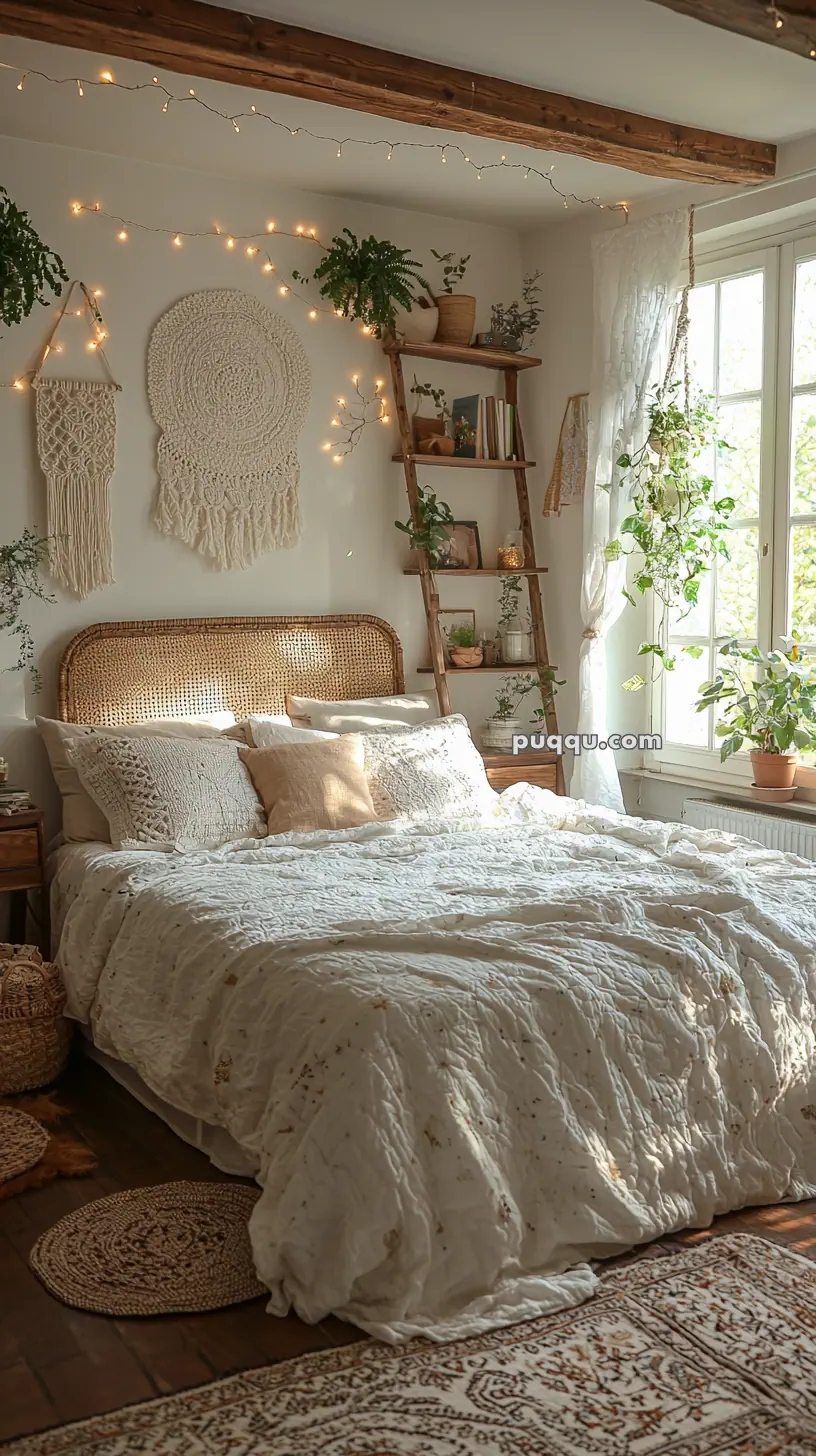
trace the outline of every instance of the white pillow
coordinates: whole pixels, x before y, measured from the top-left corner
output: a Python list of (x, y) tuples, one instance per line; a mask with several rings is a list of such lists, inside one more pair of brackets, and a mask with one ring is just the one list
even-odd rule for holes
[(435, 698), (428, 694), (418, 693), (350, 700), (328, 701), (287, 695), (287, 707), (292, 720), (301, 720), (311, 728), (339, 733), (356, 732), (366, 733), (379, 728), (397, 725), (414, 726), (433, 718), (438, 713)]
[(67, 752), (85, 788), (109, 821), (112, 843), (116, 848), (178, 849), (213, 848), (232, 840), (265, 835), (267, 821), (247, 770), (239, 758), (239, 744), (227, 740), (170, 738), (155, 736), (123, 738), (101, 734), (76, 739)]
[(37, 716), (35, 721), (47, 751), (53, 775), (62, 796), (62, 828), (65, 839), (70, 842), (98, 841), (110, 843), (109, 826), (104, 815), (85, 790), (77, 773), (67, 756), (68, 746), (77, 739), (100, 734), (124, 737), (157, 735), (165, 737), (205, 738), (220, 738), (222, 731), (235, 724), (234, 715), (229, 711), (195, 719), (159, 719), (148, 722), (116, 727), (83, 725)]
[(250, 736), (250, 745), (259, 748), (270, 747), (291, 743), (316, 742), (335, 739), (341, 735), (334, 732), (325, 732), (308, 728), (294, 727), (287, 718), (285, 723), (276, 718), (251, 714), (248, 721)]
[(472, 741), (466, 718), (454, 714), (399, 733), (376, 733), (363, 735), (365, 750), (365, 767), (374, 806), (380, 818), (406, 817), (416, 822), (429, 819), (483, 819), (492, 817), (499, 797), (489, 785), (481, 755)]

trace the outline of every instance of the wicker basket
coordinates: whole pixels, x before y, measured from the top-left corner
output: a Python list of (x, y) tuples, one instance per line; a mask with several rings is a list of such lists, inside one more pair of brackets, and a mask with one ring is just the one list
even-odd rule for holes
[(439, 322), (434, 342), (455, 345), (469, 345), (473, 335), (476, 310), (476, 296), (462, 294), (441, 294), (435, 299), (439, 312)]
[(33, 946), (0, 944), (0, 1096), (40, 1087), (54, 1080), (65, 1066), (70, 1042), (70, 1023), (64, 1018), (65, 993), (56, 966), (42, 961), (41, 953)]

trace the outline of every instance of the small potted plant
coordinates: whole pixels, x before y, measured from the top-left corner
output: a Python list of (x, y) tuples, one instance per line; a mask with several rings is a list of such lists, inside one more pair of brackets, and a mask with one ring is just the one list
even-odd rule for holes
[(752, 745), (750, 754), (754, 777), (752, 789), (755, 798), (784, 801), (793, 798), (798, 752), (816, 749), (816, 663), (802, 661), (800, 645), (794, 641), (786, 651), (761, 652), (758, 647), (743, 648), (733, 639), (719, 650), (724, 661), (714, 678), (702, 685), (696, 707), (699, 713), (721, 704), (723, 714), (714, 731), (721, 738), (720, 753), (722, 762), (738, 752), (745, 743)]
[(294, 269), (292, 277), (305, 285), (314, 280), (320, 283), (320, 295), (329, 300), (339, 315), (359, 320), (380, 340), (395, 329), (395, 311), (398, 306), (410, 312), (415, 301), (414, 291), (418, 285), (427, 290), (428, 285), (420, 274), (420, 264), (409, 256), (410, 250), (398, 248), (389, 241), (379, 241), (371, 235), (361, 241), (346, 227), (341, 234), (335, 236), (325, 256), (309, 278)]
[(476, 298), (472, 295), (455, 292), (455, 287), (463, 281), (471, 255), (460, 256), (457, 260), (452, 252), (441, 254), (432, 249), (432, 255), (442, 267), (442, 285), (434, 300), (439, 310), (439, 323), (434, 342), (446, 344), (469, 345), (473, 336), (476, 308)]
[(540, 271), (524, 276), (520, 300), (515, 300), (506, 308), (500, 304), (493, 304), (491, 312), (490, 332), (478, 335), (477, 342), (480, 346), (504, 349), (513, 352), (523, 351), (530, 346), (541, 324), (540, 287), (538, 281), (542, 275)]
[(395, 521), (396, 528), (408, 535), (412, 549), (427, 551), (429, 564), (432, 570), (440, 566), (440, 548), (450, 539), (447, 527), (453, 524), (454, 520), (453, 514), (448, 504), (438, 499), (435, 493), (418, 486), (417, 493), (417, 521), (411, 518), (406, 522)]
[(487, 719), (482, 736), (482, 744), (484, 748), (497, 752), (512, 752), (512, 744), (513, 736), (521, 732), (522, 724), (516, 713), (522, 701), (537, 685), (537, 678), (530, 673), (510, 675), (502, 678), (496, 694), (494, 713)]
[(501, 643), (502, 660), (509, 664), (530, 662), (533, 650), (530, 614), (520, 612), (520, 598), (522, 591), (521, 576), (512, 574), (503, 579), (499, 603), (498, 631)]
[(463, 624), (452, 628), (448, 634), (451, 661), (454, 666), (462, 668), (476, 668), (481, 666), (483, 661), (483, 651), (478, 639), (474, 626), (470, 624)]
[(421, 453), (453, 455), (455, 447), (455, 440), (447, 434), (447, 423), (452, 417), (447, 403), (445, 389), (433, 387), (430, 383), (420, 383), (415, 373), (410, 392), (417, 400), (426, 399), (431, 401), (437, 412), (435, 416), (422, 416), (417, 409), (412, 420), (414, 442), (417, 450)]

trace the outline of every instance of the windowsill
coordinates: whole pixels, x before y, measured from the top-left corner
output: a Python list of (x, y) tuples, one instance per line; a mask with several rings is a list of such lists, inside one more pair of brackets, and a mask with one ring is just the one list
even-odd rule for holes
[(773, 805), (754, 799), (748, 786), (726, 782), (689, 770), (678, 769), (672, 772), (664, 772), (641, 768), (637, 769), (619, 768), (619, 774), (653, 783), (704, 789), (718, 799), (747, 804), (755, 811), (776, 816), (792, 815), (816, 819), (816, 803), (795, 800)]

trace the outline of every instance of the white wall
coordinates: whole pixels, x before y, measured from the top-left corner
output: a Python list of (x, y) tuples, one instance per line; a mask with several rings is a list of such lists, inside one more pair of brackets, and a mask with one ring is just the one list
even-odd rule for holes
[[(359, 370), (362, 383), (389, 375), (380, 346), (362, 336), (358, 325), (326, 315), (310, 323), (304, 303), (279, 298), (275, 284), (242, 254), (206, 237), (175, 249), (168, 238), (131, 230), (128, 243), (117, 242), (116, 228), (105, 220), (70, 215), (70, 200), (99, 201), (104, 209), (157, 226), (251, 232), (273, 217), (279, 227), (314, 226), (324, 240), (345, 226), (408, 246), (424, 264), (433, 264), (429, 249), (472, 254), (467, 283), (479, 299), (478, 326), (486, 328), (493, 299), (517, 297), (521, 269), (518, 237), (508, 230), (281, 189), (270, 191), (253, 183), (5, 138), (2, 181), (17, 204), (29, 210), (40, 235), (62, 255), (70, 275), (105, 291), (101, 302), (109, 332), (108, 357), (123, 391), (117, 402), (117, 461), (112, 490), (115, 584), (79, 602), (58, 591), (55, 605), (26, 604), (45, 686), (35, 697), (16, 674), (0, 676), (0, 709), (6, 716), (0, 749), (11, 760), (12, 780), (27, 782), (42, 799), (47, 775), (20, 717), (54, 713), (58, 657), (73, 634), (92, 622), (154, 617), (349, 611), (375, 612), (392, 622), (404, 644), (408, 688), (429, 687), (414, 668), (428, 657), (419, 584), (401, 574), (407, 544), (392, 522), (408, 514), (402, 472), (389, 458), (396, 447), (395, 427), (371, 426), (356, 452), (338, 467), (321, 451), (338, 394), (349, 394), (351, 373)], [(220, 573), (182, 543), (163, 536), (154, 525), (156, 431), (146, 397), (146, 351), (152, 326), (168, 307), (189, 291), (215, 287), (246, 288), (290, 318), (306, 345), (312, 370), (312, 402), (300, 443), (303, 536), (297, 548), (264, 556), (251, 570)], [(0, 390), (3, 479), (0, 501), (0, 541), (10, 541), (27, 523), (45, 533), (44, 484), (35, 455), (33, 394)], [(461, 517), (479, 520), (486, 565), (492, 562), (503, 531), (515, 523), (513, 479), (481, 472), (427, 472), (426, 477)], [(0, 380), (9, 381), (29, 367), (53, 318), (52, 310), (40, 309), (0, 340)], [(97, 377), (83, 320), (69, 320), (64, 328), (65, 354), (50, 359), (47, 373)], [(446, 584), (446, 605), (477, 607), (479, 625), (495, 627), (497, 586), (467, 579)], [(420, 363), (420, 378), (433, 377), (453, 394), (496, 391), (499, 381), (490, 374)], [(490, 704), (489, 678), (466, 682), (453, 678), (455, 701), (477, 726)], [(271, 249), (279, 280), (310, 263), (308, 245), (278, 236)], [(3, 665), (13, 661), (11, 645), (0, 643)]]

